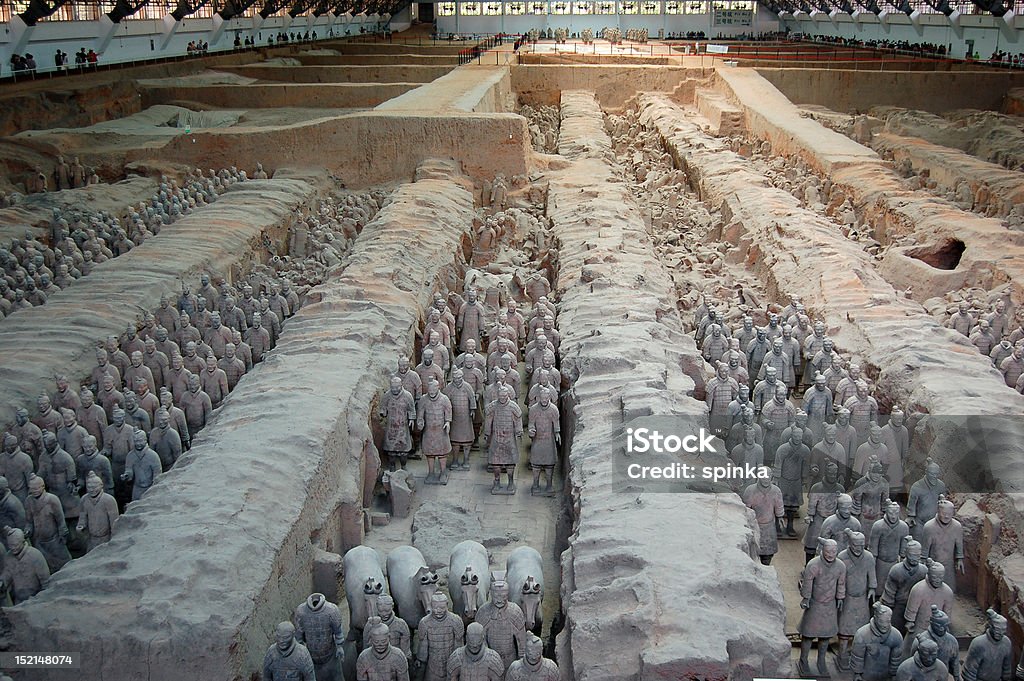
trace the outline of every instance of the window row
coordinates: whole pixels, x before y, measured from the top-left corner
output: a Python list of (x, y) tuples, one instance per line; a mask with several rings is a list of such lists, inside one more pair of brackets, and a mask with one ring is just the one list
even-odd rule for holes
[(442, 2), (437, 4), (437, 15), (442, 16), (485, 16), (564, 15), (630, 15), (687, 14), (707, 14), (712, 6), (717, 10), (754, 10), (754, 0), (717, 0), (713, 3), (703, 0), (553, 0), (536, 0), (527, 2)]

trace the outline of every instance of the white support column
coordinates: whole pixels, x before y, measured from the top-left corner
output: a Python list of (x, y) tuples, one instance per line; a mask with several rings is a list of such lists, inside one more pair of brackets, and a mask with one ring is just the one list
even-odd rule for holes
[(9, 31), (11, 36), (9, 43), (11, 46), (11, 54), (23, 54), (29, 42), (35, 27), (27, 25), (21, 17), (16, 14), (11, 17), (9, 24)]
[(160, 50), (162, 51), (166, 49), (179, 28), (181, 22), (177, 21), (171, 14), (166, 14), (162, 19), (162, 26), (160, 42)]
[(113, 22), (106, 13), (101, 13), (97, 25), (96, 45), (95, 50), (100, 56), (104, 53), (121, 24)]

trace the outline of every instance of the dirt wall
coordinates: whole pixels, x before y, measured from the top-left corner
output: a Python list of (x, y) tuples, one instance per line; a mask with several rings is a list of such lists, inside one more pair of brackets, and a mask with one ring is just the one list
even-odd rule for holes
[(501, 172), (507, 177), (526, 172), (531, 142), (526, 120), (515, 114), (459, 115), (457, 125), (451, 115), (405, 113), (398, 115), (385, 112), (367, 112), (270, 129), (208, 130), (176, 138), (158, 150), (138, 149), (130, 153), (130, 160), (140, 160), (157, 156), (163, 160), (213, 167), (254, 167), (257, 161), (268, 167), (320, 167), (339, 177), (347, 186), (355, 188), (411, 179), (418, 164), (425, 159), (436, 157), (455, 160), (469, 176), (490, 178)]
[(290, 83), (425, 83), (437, 79), (452, 69), (448, 66), (397, 65), (381, 66), (277, 66), (250, 64), (252, 65), (224, 67), (219, 70), (228, 71), (244, 77), (254, 78), (265, 81), (286, 81)]
[(420, 83), (401, 83), (287, 84), (219, 85), (178, 87), (146, 87), (142, 89), (142, 108), (175, 102), (193, 102), (213, 108), (240, 109), (297, 107), (302, 108), (372, 108), (388, 100), (420, 87)]
[[(676, 309), (673, 283), (655, 254), (638, 205), (618, 178), (614, 164), (604, 159), (611, 142), (600, 126), (601, 114), (593, 93), (564, 92), (560, 151), (572, 160), (566, 168), (549, 174), (548, 212), (559, 247), (558, 299), (563, 371), (576, 379), (564, 409), (569, 428), (567, 483), (575, 513), (570, 547), (563, 555), (563, 606), (567, 623), (558, 643), (564, 678), (584, 678), (593, 681), (699, 678), (719, 681), (790, 676), (789, 644), (784, 635), (784, 609), (777, 574), (757, 561), (754, 518), (735, 494), (628, 492), (617, 486), (616, 477), (624, 469), (620, 449), (624, 424), (636, 418), (677, 416), (696, 424), (706, 420), (704, 403), (694, 399), (693, 367), (702, 364), (694, 342), (684, 331)], [(693, 551), (697, 547), (715, 547), (715, 551)]]
[(759, 68), (758, 72), (796, 104), (817, 104), (842, 112), (866, 111), (873, 106), (890, 105), (939, 113), (960, 108), (973, 108), (999, 110), (1009, 89), (1024, 85), (1024, 74), (1010, 71), (931, 72), (792, 68)]
[(678, 90), (689, 90), (689, 97), (679, 94), (686, 99), (692, 99), (693, 80), (703, 77), (701, 69), (657, 66), (609, 66), (575, 65), (571, 68), (545, 65), (524, 65), (512, 67), (512, 86), (523, 104), (559, 106), (562, 91), (580, 89), (594, 92), (602, 106), (608, 109), (621, 109), (628, 100), (639, 92), (674, 92)]

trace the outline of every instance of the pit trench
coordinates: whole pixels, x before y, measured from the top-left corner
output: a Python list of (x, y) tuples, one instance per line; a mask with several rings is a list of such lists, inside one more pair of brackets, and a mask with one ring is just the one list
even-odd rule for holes
[[(520, 386), (516, 399), (523, 413), (524, 430), (515, 477), (517, 488), (515, 495), (491, 495), (493, 474), (486, 470), (487, 454), (478, 435), (470, 454), (470, 471), (450, 470), (448, 485), (426, 484), (427, 460), (412, 458), (406, 464), (415, 481), (415, 498), (407, 517), (391, 516), (392, 506), (378, 483), (368, 513), (386, 524), (371, 526), (361, 545), (376, 549), (382, 560), (395, 548), (411, 545), (421, 550), (428, 565), (439, 574), (439, 591), (447, 594), (449, 551), (458, 543), (468, 539), (482, 543), (487, 550), (492, 574), (504, 572), (507, 557), (517, 548), (528, 545), (541, 553), (543, 569), (542, 625), (536, 632), (545, 643), (546, 656), (555, 658), (554, 639), (561, 627), (561, 582), (560, 555), (566, 546), (564, 480), (562, 465), (555, 466), (552, 497), (531, 494), (532, 473), (529, 464), (530, 439), (526, 427), (528, 409), (526, 401), (529, 386), (522, 340), (517, 354)], [(489, 202), (490, 182), (484, 182), (478, 197), (477, 220), (479, 225), (493, 218), (505, 222), (506, 230), (491, 254), (482, 251), (477, 238), (462, 243), (466, 261), (439, 290), (453, 314), (469, 288), (476, 288), (487, 311), (486, 319), (489, 326), (511, 297), (519, 304), (519, 310), (529, 325), (534, 304), (527, 291), (534, 283), (530, 276), (539, 275), (549, 291), (558, 265), (547, 255), (550, 242), (543, 213), (543, 199), (538, 206), (530, 201), (544, 193), (537, 186), (510, 187), (506, 211)], [(425, 524), (446, 513), (475, 527), (474, 519), (479, 522), (479, 534), (439, 533)], [(360, 632), (348, 626), (349, 614), (344, 589), (339, 589), (339, 601), (350, 635), (350, 650), (354, 653), (361, 648)], [(411, 367), (422, 361), (423, 326), (430, 310), (423, 310), (415, 347), (407, 348)], [(381, 434), (378, 424), (371, 424), (379, 445)], [(487, 356), (494, 346), (477, 350)], [(378, 412), (374, 402), (370, 413)], [(382, 471), (389, 467), (385, 460)]]

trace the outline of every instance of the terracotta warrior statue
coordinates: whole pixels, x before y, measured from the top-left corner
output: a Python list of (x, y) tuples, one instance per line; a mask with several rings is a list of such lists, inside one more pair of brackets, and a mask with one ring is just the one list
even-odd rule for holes
[[(426, 393), (420, 397), (417, 406), (417, 427), (421, 432), (421, 452), (428, 460), (428, 475), (425, 481), (429, 484), (448, 484), (447, 457), (452, 449), (449, 435), (453, 417), (452, 404), (450, 400), (441, 390), (439, 383), (435, 380), (427, 382)], [(440, 470), (435, 474), (435, 461)]]
[(961, 681), (961, 671), (959, 643), (956, 637), (949, 632), (950, 617), (936, 606), (932, 605), (929, 623), (929, 628), (915, 636), (911, 644), (911, 655), (915, 654), (922, 640), (931, 640), (936, 644), (939, 650), (938, 659), (945, 664), (954, 681)]
[(67, 547), (68, 530), (61, 503), (57, 496), (47, 491), (43, 479), (33, 475), (29, 481), (29, 496), (25, 504), (27, 524), (27, 535), (44, 556), (51, 574), (58, 570), (71, 560)]
[(962, 525), (954, 516), (954, 504), (941, 495), (937, 505), (937, 516), (925, 524), (922, 541), (923, 555), (941, 563), (945, 569), (944, 582), (955, 592), (956, 586), (956, 573), (965, 573), (963, 529)]
[(483, 627), (487, 645), (500, 655), (503, 672), (516, 659), (522, 656), (525, 649), (525, 616), (519, 605), (509, 600), (509, 587), (506, 581), (496, 580), (491, 583), (490, 598), (477, 612), (475, 622)]
[(904, 617), (906, 629), (904, 652), (907, 657), (910, 653), (910, 644), (916, 635), (928, 629), (930, 625), (931, 609), (933, 605), (950, 614), (955, 601), (954, 594), (950, 588), (943, 580), (945, 569), (942, 564), (930, 559), (925, 559), (927, 570), (926, 578), (916, 583), (910, 590)]
[(456, 649), (450, 656), (447, 662), (448, 672), (448, 681), (502, 681), (505, 677), (506, 667), (498, 653), (487, 645), (484, 627), (475, 621), (467, 627), (466, 636), (466, 644)]
[(86, 480), (86, 495), (82, 498), (80, 514), (76, 530), (87, 537), (87, 551), (91, 551), (95, 547), (109, 541), (114, 524), (119, 516), (118, 506), (114, 497), (104, 491), (104, 484), (100, 477), (91, 471)]
[(799, 626), (801, 638), (801, 650), (797, 673), (804, 677), (813, 677), (809, 664), (809, 655), (814, 639), (818, 641), (817, 676), (829, 676), (826, 655), (830, 639), (838, 633), (838, 620), (846, 595), (846, 565), (838, 559), (838, 546), (834, 540), (820, 539), (820, 554), (811, 560), (804, 569), (800, 585), (802, 617)]
[(874, 601), (877, 588), (875, 562), (874, 558), (865, 548), (865, 536), (861, 533), (847, 530), (848, 548), (839, 554), (839, 558), (846, 566), (846, 598), (839, 617), (839, 646), (838, 665), (841, 670), (850, 670), (850, 646), (856, 634), (871, 619), (870, 604)]
[(477, 404), (477, 394), (473, 387), (464, 380), (464, 372), (460, 369), (455, 369), (452, 374), (452, 382), (443, 390), (452, 405), (452, 418), (449, 436), (452, 446), (453, 457), (452, 468), (458, 470), (468, 470), (470, 451), (475, 440), (474, 422)]
[(922, 545), (916, 541), (911, 540), (906, 544), (904, 559), (891, 568), (885, 582), (881, 602), (893, 609), (893, 624), (899, 629), (905, 629), (905, 621), (904, 616), (911, 589), (919, 582), (926, 578), (928, 569), (926, 565), (922, 563)]
[(891, 625), (892, 609), (877, 601), (873, 606), (873, 615), (869, 623), (861, 627), (854, 636), (851, 655), (851, 669), (854, 681), (890, 681), (895, 675), (902, 658), (903, 635)]
[(1012, 645), (1007, 633), (1007, 618), (989, 608), (986, 612), (987, 620), (986, 632), (972, 639), (963, 666), (963, 681), (1008, 681), (1012, 678), (1013, 670)]
[(925, 475), (911, 486), (906, 514), (907, 523), (915, 539), (922, 540), (924, 535), (924, 527), (937, 513), (939, 497), (947, 494), (947, 488), (941, 477), (941, 469), (930, 457), (926, 460)]
[(345, 634), (343, 629), (341, 613), (337, 605), (329, 602), (323, 594), (313, 593), (295, 609), (293, 620), (295, 624), (295, 638), (297, 642), (305, 645), (314, 665), (316, 681), (342, 681), (341, 665), (344, 658), (344, 648)]
[(770, 565), (774, 556), (778, 551), (778, 534), (780, 530), (779, 524), (784, 515), (783, 496), (778, 486), (773, 483), (770, 477), (763, 476), (743, 490), (742, 497), (743, 503), (753, 510), (759, 527), (758, 553), (761, 563), (765, 565)]
[(315, 681), (314, 664), (308, 651), (302, 644), (295, 640), (295, 626), (290, 622), (282, 622), (276, 626), (275, 641), (268, 649), (265, 655), (262, 672), (262, 681)]
[[(488, 452), (488, 464), (493, 468), (494, 480), (491, 490), (491, 494), (515, 494), (514, 476), (515, 468), (519, 459), (519, 442), (523, 433), (522, 414), (517, 404), (511, 400), (511, 390), (503, 384), (498, 390), (498, 399), (487, 405), (482, 433), (482, 443)], [(506, 487), (501, 487), (501, 473), (507, 474), (508, 483)]]
[(938, 659), (938, 645), (929, 639), (925, 639), (919, 642), (917, 649), (913, 656), (903, 661), (898, 668), (896, 675), (896, 681), (948, 681), (948, 671), (945, 664)]
[[(539, 391), (537, 403), (531, 406), (528, 413), (528, 433), (531, 439), (530, 450), (530, 462), (533, 473), (533, 482), (530, 493), (553, 496), (553, 470), (558, 461), (558, 451), (561, 441), (559, 412), (557, 406), (551, 403), (552, 391), (545, 389)], [(542, 492), (540, 484), (541, 473), (545, 478), (545, 484)]]
[(455, 649), (464, 644), (465, 628), (461, 617), (449, 611), (447, 597), (441, 593), (434, 593), (430, 600), (430, 612), (420, 620), (417, 630), (417, 646), (415, 656), (414, 667), (417, 677), (425, 681), (448, 681), (448, 661)]
[(391, 645), (400, 649), (408, 660), (412, 661), (411, 638), (410, 628), (403, 618), (397, 616), (394, 611), (394, 600), (390, 595), (383, 593), (377, 596), (376, 609), (377, 614), (369, 617), (363, 633), (363, 649), (370, 646), (369, 635), (375, 625), (379, 623), (388, 626)]
[(4, 561), (3, 569), (0, 573), (0, 592), (6, 591), (15, 605), (27, 600), (50, 585), (50, 572), (43, 554), (27, 542), (23, 530), (9, 527), (6, 531), (6, 543), (8, 551)]
[(382, 449), (387, 458), (390, 471), (395, 471), (395, 459), (399, 461), (402, 469), (406, 468), (408, 456), (413, 446), (412, 431), (416, 424), (416, 405), (412, 394), (403, 387), (402, 378), (396, 375), (391, 378), (389, 390), (381, 397), (378, 413), (384, 424), (384, 433)]
[(554, 661), (543, 657), (543, 643), (540, 638), (529, 632), (527, 636), (525, 653), (523, 657), (513, 662), (506, 673), (506, 681), (558, 681), (560, 677), (558, 668)]

